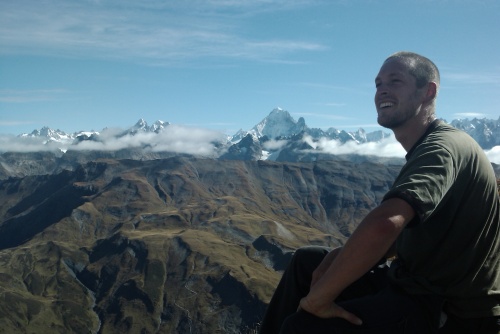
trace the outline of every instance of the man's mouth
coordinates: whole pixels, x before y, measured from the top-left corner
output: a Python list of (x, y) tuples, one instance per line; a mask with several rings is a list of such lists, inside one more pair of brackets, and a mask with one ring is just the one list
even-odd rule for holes
[(379, 104), (379, 108), (386, 108), (394, 106), (394, 103), (390, 102), (383, 102)]

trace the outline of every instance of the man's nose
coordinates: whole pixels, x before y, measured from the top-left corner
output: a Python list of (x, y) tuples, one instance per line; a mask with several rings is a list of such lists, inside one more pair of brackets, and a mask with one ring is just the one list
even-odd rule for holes
[(384, 95), (388, 94), (388, 89), (387, 85), (381, 83), (381, 84), (378, 85), (376, 89), (376, 94), (377, 96)]

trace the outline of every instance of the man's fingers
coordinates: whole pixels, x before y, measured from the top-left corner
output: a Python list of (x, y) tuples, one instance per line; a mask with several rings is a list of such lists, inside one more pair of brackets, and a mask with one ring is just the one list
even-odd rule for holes
[(358, 317), (352, 313), (351, 313), (340, 307), (338, 307), (338, 312), (337, 317), (342, 318), (346, 320), (355, 325), (362, 325), (362, 320)]
[(346, 310), (333, 302), (325, 307), (326, 308), (315, 309), (311, 306), (309, 301), (306, 296), (300, 300), (300, 302), (297, 311), (304, 311), (316, 316), (320, 318), (341, 318), (346, 320), (355, 325), (362, 325), (362, 320), (358, 317), (352, 313)]

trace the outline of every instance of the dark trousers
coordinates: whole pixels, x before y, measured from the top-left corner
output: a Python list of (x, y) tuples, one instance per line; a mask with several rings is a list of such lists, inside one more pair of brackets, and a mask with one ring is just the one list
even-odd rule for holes
[(465, 319), (449, 316), (443, 328), (439, 329), (439, 334), (500, 334), (500, 317), (474, 318), (476, 319)]
[(491, 330), (479, 330), (486, 322), (475, 324), (467, 320), (467, 325), (456, 323), (457, 319), (449, 319), (445, 327), (439, 330), (439, 323), (443, 302), (440, 298), (432, 296), (410, 296), (389, 285), (386, 277), (387, 267), (376, 267), (346, 289), (336, 301), (342, 307), (355, 314), (363, 320), (363, 325), (357, 326), (338, 318), (324, 319), (318, 318), (306, 312), (297, 310), (300, 299), (308, 294), (313, 271), (329, 251), (323, 247), (305, 247), (296, 251), (278, 286), (265, 314), (260, 330), (261, 334), (293, 333), (316, 334), (326, 333), (331, 334), (341, 333), (346, 334), (353, 333), (386, 334), (397, 333), (402, 334), (463, 333), (472, 334), (481, 333), (496, 334), (500, 333), (494, 325), (498, 319), (490, 318), (487, 323), (491, 325)]

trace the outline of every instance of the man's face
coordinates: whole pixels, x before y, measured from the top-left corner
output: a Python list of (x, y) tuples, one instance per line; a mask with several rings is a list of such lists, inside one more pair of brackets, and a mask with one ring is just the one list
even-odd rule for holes
[(416, 82), (416, 78), (409, 73), (408, 65), (399, 59), (390, 59), (383, 64), (375, 80), (376, 88), (375, 103), (378, 116), (377, 120), (380, 125), (390, 129), (394, 129), (405, 124), (409, 120), (416, 116), (420, 111), (422, 104), (422, 93), (423, 89), (417, 89)]

